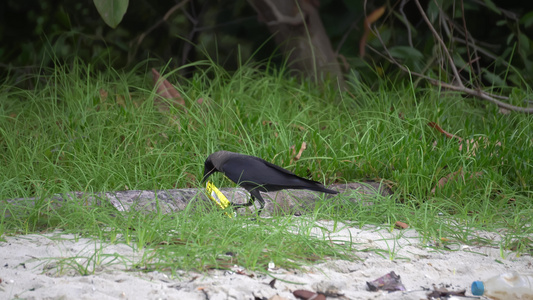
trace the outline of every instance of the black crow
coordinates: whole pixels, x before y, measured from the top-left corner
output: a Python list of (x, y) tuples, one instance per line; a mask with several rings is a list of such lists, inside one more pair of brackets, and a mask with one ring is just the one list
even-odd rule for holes
[(251, 194), (251, 198), (247, 204), (235, 204), (234, 207), (241, 207), (253, 205), (255, 199), (259, 200), (261, 208), (257, 211), (259, 216), (266, 203), (259, 192), (263, 192), (276, 191), (286, 189), (304, 189), (322, 192), (330, 194), (337, 194), (338, 192), (324, 187), (321, 183), (300, 177), (289, 171), (257, 157), (226, 151), (219, 151), (212, 154), (206, 159), (204, 169), (204, 175), (202, 181), (203, 184), (210, 175), (216, 172), (221, 172), (231, 180), (245, 189)]

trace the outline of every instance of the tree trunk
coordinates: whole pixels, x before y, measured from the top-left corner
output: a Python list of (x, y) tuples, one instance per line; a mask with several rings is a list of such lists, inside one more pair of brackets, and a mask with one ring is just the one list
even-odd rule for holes
[(248, 0), (258, 14), (258, 18), (267, 25), (271, 33), (274, 34), (275, 40), (282, 50), (283, 54), (287, 60), (289, 68), (294, 71), (305, 77), (311, 78), (316, 82), (321, 83), (326, 79), (330, 79), (336, 83), (342, 91), (345, 89), (345, 84), (339, 63), (333, 50), (329, 39), (324, 28), (318, 12), (318, 0)]

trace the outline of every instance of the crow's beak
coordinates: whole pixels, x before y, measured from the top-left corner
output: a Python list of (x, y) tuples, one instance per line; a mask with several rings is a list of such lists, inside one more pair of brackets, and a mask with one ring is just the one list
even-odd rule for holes
[(207, 180), (209, 176), (215, 172), (217, 171), (215, 170), (217, 169), (213, 168), (209, 170), (207, 169), (204, 170), (204, 174), (202, 179), (201, 184), (204, 184), (206, 180)]

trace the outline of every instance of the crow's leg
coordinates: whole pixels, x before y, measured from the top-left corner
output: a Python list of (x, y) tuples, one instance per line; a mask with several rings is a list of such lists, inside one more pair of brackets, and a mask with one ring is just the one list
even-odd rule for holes
[(259, 217), (261, 213), (265, 206), (265, 201), (262, 197), (259, 191), (260, 190), (254, 190), (249, 193), (251, 194), (253, 198), (257, 199), (259, 201), (260, 207), (257, 211), (257, 213), (258, 217)]
[(231, 203), (231, 204), (234, 208), (247, 207), (252, 206), (254, 203), (255, 199), (253, 195), (252, 194), (248, 202), (244, 204), (237, 204)]
[(232, 207), (236, 209), (243, 207), (248, 207), (253, 205), (256, 199), (257, 201), (258, 199), (260, 206), (260, 207), (257, 212), (258, 216), (260, 215), (262, 211), (265, 206), (265, 202), (260, 193), (258, 192), (260, 191), (254, 191), (250, 192), (250, 198), (247, 204), (232, 204)]
[(265, 206), (265, 202), (262, 198), (258, 198), (260, 205), (260, 207), (257, 212), (258, 218), (261, 214), (261, 213)]

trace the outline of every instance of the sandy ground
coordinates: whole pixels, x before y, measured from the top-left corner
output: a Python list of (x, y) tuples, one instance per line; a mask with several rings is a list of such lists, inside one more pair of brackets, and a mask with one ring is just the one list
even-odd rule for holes
[[(384, 228), (367, 226), (361, 229), (350, 227), (341, 228), (330, 236), (335, 240), (347, 239), (351, 236), (359, 260), (349, 261), (329, 261), (311, 266), (299, 271), (278, 269), (274, 267), (269, 275), (249, 271), (236, 266), (233, 271), (213, 270), (205, 274), (190, 272), (175, 278), (161, 272), (144, 273), (131, 270), (130, 266), (141, 258), (143, 253), (123, 244), (110, 245), (99, 241), (56, 232), (52, 234), (5, 237), (6, 242), (0, 242), (0, 299), (225, 299), (296, 299), (292, 292), (300, 289), (323, 292), (333, 295), (343, 295), (338, 297), (328, 296), (329, 299), (427, 299), (428, 291), (442, 286), (451, 291), (466, 289), (466, 295), (471, 297), (470, 286), (472, 281), (483, 279), (512, 270), (533, 274), (533, 259), (529, 254), (518, 256), (510, 252), (500, 253), (499, 248), (466, 246), (455, 244), (448, 250), (437, 250), (430, 245), (421, 243), (418, 233), (414, 230), (395, 230), (391, 232)], [(406, 290), (392, 293), (368, 291), (366, 283), (392, 271), (399, 275)], [(95, 275), (81, 276), (77, 271), (88, 265), (95, 266)], [(476, 235), (495, 240), (499, 239), (499, 233), (475, 232)], [(320, 226), (331, 227), (331, 223), (323, 222)], [(277, 277), (273, 288), (269, 283)], [(323, 235), (317, 226), (316, 235)]]

